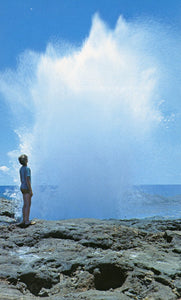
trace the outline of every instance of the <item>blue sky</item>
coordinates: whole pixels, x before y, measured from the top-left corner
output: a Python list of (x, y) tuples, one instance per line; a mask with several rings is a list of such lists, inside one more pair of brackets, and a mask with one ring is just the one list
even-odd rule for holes
[(18, 55), (26, 49), (31, 49), (37, 51), (44, 51), (48, 42), (54, 39), (61, 38), (76, 43), (80, 43), (89, 33), (93, 15), (98, 12), (103, 20), (113, 27), (118, 19), (119, 15), (123, 15), (128, 20), (142, 17), (153, 18), (167, 25), (180, 28), (181, 24), (181, 4), (179, 0), (167, 1), (169, 0), (161, 0), (157, 1), (151, 0), (96, 0), (88, 1), (80, 0), (36, 0), (17, 0), (13, 1), (9, 0), (0, 0), (0, 42), (1, 46), (0, 59), (0, 68), (2, 69), (15, 67), (17, 63)]
[[(92, 22), (93, 14), (98, 13), (103, 21), (108, 24), (109, 28), (114, 28), (120, 14), (128, 21), (143, 19), (149, 23), (151, 19), (159, 22), (164, 27), (178, 33), (181, 31), (181, 0), (175, 0), (172, 1), (166, 0), (67, 0), (0, 0), (0, 72), (6, 72), (7, 69), (16, 70), (19, 64), (19, 57), (25, 50), (29, 49), (38, 53), (42, 53), (46, 50), (47, 44), (59, 40), (67, 41), (74, 45), (79, 46), (82, 42), (89, 34)], [(11, 111), (5, 99), (3, 94), (0, 94), (0, 128), (1, 136), (0, 159), (0, 184), (2, 185), (13, 183), (8, 171), (11, 167), (7, 153), (17, 148), (19, 141), (17, 136), (14, 131), (16, 121), (14, 119)], [(177, 135), (173, 137), (177, 140), (177, 147), (180, 147), (179, 134), (180, 127), (177, 127)], [(178, 176), (174, 175), (171, 181), (178, 181)], [(167, 135), (164, 139), (169, 139)], [(164, 180), (168, 183), (168, 178)]]

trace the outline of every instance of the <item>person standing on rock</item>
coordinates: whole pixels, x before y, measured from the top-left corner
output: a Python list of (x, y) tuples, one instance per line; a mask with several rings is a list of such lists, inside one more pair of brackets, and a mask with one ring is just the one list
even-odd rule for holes
[(23, 224), (27, 225), (27, 226), (31, 224), (30, 220), (29, 219), (31, 203), (31, 199), (33, 195), (31, 184), (31, 169), (27, 166), (28, 162), (28, 156), (24, 154), (17, 158), (22, 166), (19, 171), (20, 172), (20, 176), (21, 184), (20, 189), (23, 195), (23, 202), (24, 202), (22, 211), (23, 213)]

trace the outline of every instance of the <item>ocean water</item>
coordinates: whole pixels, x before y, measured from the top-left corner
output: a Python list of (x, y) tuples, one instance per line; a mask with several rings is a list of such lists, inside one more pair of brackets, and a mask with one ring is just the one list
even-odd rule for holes
[(124, 218), (164, 218), (168, 219), (173, 218), (181, 218), (181, 185), (141, 185), (139, 186), (135, 186), (131, 189), (126, 192), (125, 199), (126, 203), (125, 210), (123, 206), (123, 210), (125, 214)]
[(0, 198), (5, 198), (11, 200), (9, 199), (15, 200), (19, 191), (19, 187), (17, 186), (0, 186)]
[[(140, 186), (135, 186), (126, 190), (125, 193), (119, 203), (115, 216), (111, 215), (107, 212), (107, 218), (111, 218), (114, 217), (118, 219), (143, 218), (159, 218), (170, 219), (181, 218), (181, 185), (138, 185)], [(16, 216), (21, 217), (22, 197), (18, 186), (0, 186), (0, 196), (13, 201), (16, 201), (17, 207)], [(42, 215), (36, 215), (36, 202), (33, 198), (32, 205), (32, 217), (40, 217), (45, 219), (49, 219), (45, 211), (45, 217)], [(51, 219), (65, 219), (67, 217), (60, 212), (59, 218), (57, 216), (57, 212), (56, 210), (55, 215), (51, 215)], [(52, 194), (56, 192), (56, 187), (52, 187)], [(97, 216), (90, 215), (87, 213), (86, 217), (97, 217)], [(85, 217), (83, 216), (78, 216), (75, 214), (70, 217)], [(36, 198), (36, 193), (33, 197)]]

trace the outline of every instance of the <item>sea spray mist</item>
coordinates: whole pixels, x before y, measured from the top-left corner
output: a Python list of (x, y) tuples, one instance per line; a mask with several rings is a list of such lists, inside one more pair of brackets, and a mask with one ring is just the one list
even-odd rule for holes
[(15, 127), (19, 140), (19, 147), (9, 154), (14, 167), (14, 177), (18, 178), (17, 159), (19, 153), (26, 153), (29, 157), (29, 163), (31, 167), (34, 193), (32, 201), (32, 216), (49, 219), (75, 218), (84, 217), (107, 218), (115, 218), (126, 217), (126, 213), (130, 208), (126, 197), (127, 191), (134, 184), (148, 182), (156, 175), (157, 164), (162, 154), (158, 147), (157, 140), (163, 121), (166, 122), (160, 107), (163, 94), (160, 86), (162, 73), (160, 52), (155, 49), (155, 39), (159, 40), (159, 34), (154, 36), (148, 24), (128, 23), (120, 17), (114, 29), (108, 28), (100, 18), (95, 15), (89, 36), (85, 39), (80, 47), (65, 46), (60, 41), (59, 45), (49, 44), (45, 53), (35, 53), (27, 50), (21, 57), (18, 68), (14, 71), (10, 70), (1, 75), (0, 87), (10, 106), (15, 120)]

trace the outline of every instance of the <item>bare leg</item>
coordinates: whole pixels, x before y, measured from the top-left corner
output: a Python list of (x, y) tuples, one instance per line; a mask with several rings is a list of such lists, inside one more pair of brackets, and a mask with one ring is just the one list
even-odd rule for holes
[(28, 193), (24, 194), (23, 195), (24, 204), (23, 207), (23, 222), (25, 223), (29, 223), (30, 208), (31, 206), (31, 195)]
[(28, 200), (27, 213), (27, 222), (29, 222), (30, 209), (31, 205), (31, 195), (30, 194), (26, 194), (28, 195), (27, 200)]
[(26, 201), (26, 197), (24, 193), (23, 196), (23, 202), (24, 202), (22, 210), (23, 216), (23, 223), (25, 223), (25, 215)]

